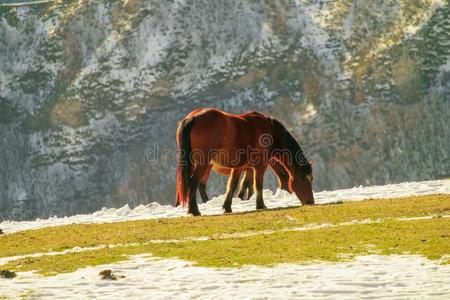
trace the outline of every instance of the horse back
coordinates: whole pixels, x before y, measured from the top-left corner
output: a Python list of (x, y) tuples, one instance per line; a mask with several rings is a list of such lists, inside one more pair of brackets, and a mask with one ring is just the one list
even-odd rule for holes
[[(261, 145), (260, 137), (264, 134), (272, 135), (272, 131), (271, 118), (257, 112), (253, 112), (241, 114), (231, 114), (215, 109), (202, 109), (195, 112), (191, 117), (194, 124), (192, 129), (191, 136), (192, 149), (196, 152), (199, 151), (203, 153), (210, 153), (211, 149), (226, 152), (230, 161), (240, 156), (239, 151), (247, 149), (255, 149), (268, 146)], [(224, 161), (215, 157), (210, 158), (220, 165)], [(227, 168), (227, 163), (222, 165)]]
[(240, 114), (233, 114), (212, 108), (203, 108), (192, 112), (189, 116), (194, 119), (195, 124), (194, 127), (197, 134), (210, 141), (211, 145), (220, 146), (216, 143), (222, 141), (229, 143), (241, 144), (243, 146), (248, 144), (253, 145), (255, 144), (253, 140), (260, 135), (263, 134), (271, 133), (272, 125), (272, 118), (258, 112), (251, 112)]

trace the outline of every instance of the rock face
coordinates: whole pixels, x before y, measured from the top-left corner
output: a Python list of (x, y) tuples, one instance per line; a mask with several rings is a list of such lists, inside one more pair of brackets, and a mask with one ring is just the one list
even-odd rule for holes
[[(232, 112), (255, 110), (266, 112), (282, 120), (300, 141), (309, 158), (316, 160), (314, 189), (319, 190), (444, 177), (450, 175), (450, 8), (447, 0), (393, 1), (300, 1), (296, 0), (264, 1), (231, 0), (227, 1), (190, 0), (152, 1), (135, 0), (121, 1), (62, 1), (0, 7), (0, 219), (24, 219), (91, 212), (102, 207), (145, 204), (154, 201), (165, 204), (174, 202), (175, 160), (175, 133), (177, 121), (196, 107), (216, 107)], [(209, 194), (224, 192), (223, 178), (212, 176), (209, 188)]]

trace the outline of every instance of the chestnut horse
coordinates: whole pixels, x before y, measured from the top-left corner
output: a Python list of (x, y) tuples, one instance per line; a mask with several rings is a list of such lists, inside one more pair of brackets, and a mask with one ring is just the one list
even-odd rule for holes
[(275, 159), (285, 167), (290, 176), (289, 185), (303, 205), (314, 204), (314, 199), (312, 187), (312, 168), (298, 143), (280, 121), (257, 112), (253, 112), (241, 114), (231, 114), (215, 109), (202, 108), (192, 112), (179, 123), (177, 130), (177, 140), (179, 155), (177, 178), (177, 203), (188, 204), (188, 213), (196, 216), (200, 214), (196, 200), (196, 192), (203, 176), (215, 165), (230, 169), (230, 173), (223, 208), (225, 213), (231, 213), (232, 196), (242, 172), (249, 168), (253, 169), (253, 180), (256, 193), (256, 209), (265, 209), (262, 192), (264, 174), (269, 164), (269, 159)]
[[(269, 166), (274, 172), (278, 179), (278, 188), (292, 193), (292, 191), (289, 187), (289, 174), (283, 165), (276, 160), (272, 158), (269, 162)], [(244, 175), (240, 185), (239, 190), (237, 197), (243, 200), (250, 199), (254, 192), (253, 189), (253, 169), (247, 169), (244, 171)], [(206, 184), (209, 177), (209, 171), (201, 178), (198, 189), (203, 203), (206, 203), (209, 199), (206, 192)], [(231, 172), (231, 169), (222, 167), (217, 165), (213, 165), (212, 170), (219, 174), (229, 176)]]

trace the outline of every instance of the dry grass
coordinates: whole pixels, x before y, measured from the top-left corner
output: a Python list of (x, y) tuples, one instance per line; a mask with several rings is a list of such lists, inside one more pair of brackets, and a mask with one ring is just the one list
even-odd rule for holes
[(450, 195), (434, 195), (388, 199), (372, 200), (331, 205), (322, 205), (227, 215), (196, 217), (187, 217), (151, 220), (121, 222), (102, 224), (77, 224), (59, 227), (51, 227), (20, 232), (0, 237), (0, 257), (4, 257), (34, 253), (38, 252), (59, 251), (72, 248), (77, 246), (84, 247), (108, 244), (131, 243), (141, 243), (155, 239), (163, 240), (178, 239), (189, 237), (236, 233), (248, 231), (271, 230), (277, 230), (302, 226), (309, 224), (331, 223), (335, 224), (353, 220), (403, 217), (404, 216), (421, 216), (443, 214), (450, 213)]

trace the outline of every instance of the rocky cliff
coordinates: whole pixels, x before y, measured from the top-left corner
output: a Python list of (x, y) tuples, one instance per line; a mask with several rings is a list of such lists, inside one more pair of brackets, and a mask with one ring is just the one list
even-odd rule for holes
[[(274, 1), (226, 0), (167, 0), (81, 1), (38, 1), (34, 3), (0, 6), (0, 219), (25, 219), (90, 212), (103, 207), (144, 204), (154, 201), (166, 204), (174, 201), (175, 162), (174, 158), (176, 122), (196, 107), (217, 107), (232, 112), (259, 110), (280, 118), (299, 139), (309, 157), (316, 160), (315, 189), (319, 190), (446, 177), (450, 172), (450, 4), (445, 0), (326, 1), (280, 0)], [(224, 190), (223, 179), (216, 176), (210, 181), (209, 194), (220, 193)]]

